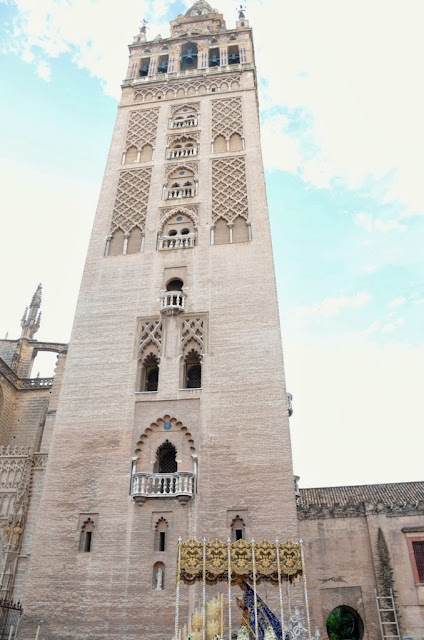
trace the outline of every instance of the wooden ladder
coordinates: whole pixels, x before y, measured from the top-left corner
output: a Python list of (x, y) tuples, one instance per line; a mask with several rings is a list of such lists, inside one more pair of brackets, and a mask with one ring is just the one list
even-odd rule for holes
[(401, 639), (398, 621), (392, 588), (390, 590), (390, 595), (386, 596), (379, 596), (376, 589), (375, 592), (376, 605), (378, 613), (381, 635), (382, 640), (395, 639)]

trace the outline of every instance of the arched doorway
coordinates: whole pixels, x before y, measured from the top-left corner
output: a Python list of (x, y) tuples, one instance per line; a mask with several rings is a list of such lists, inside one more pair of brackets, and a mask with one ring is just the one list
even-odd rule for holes
[(350, 607), (343, 605), (332, 610), (326, 621), (327, 633), (330, 639), (331, 640), (362, 640), (363, 636), (363, 622), (357, 611)]

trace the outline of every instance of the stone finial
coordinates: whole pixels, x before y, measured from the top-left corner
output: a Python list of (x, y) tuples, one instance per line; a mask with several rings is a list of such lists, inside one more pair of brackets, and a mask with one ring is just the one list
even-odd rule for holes
[(21, 320), (22, 333), (21, 334), (21, 339), (25, 338), (31, 340), (40, 327), (41, 315), (40, 309), (42, 293), (42, 286), (40, 282), (33, 296), (29, 307), (26, 307), (25, 311)]

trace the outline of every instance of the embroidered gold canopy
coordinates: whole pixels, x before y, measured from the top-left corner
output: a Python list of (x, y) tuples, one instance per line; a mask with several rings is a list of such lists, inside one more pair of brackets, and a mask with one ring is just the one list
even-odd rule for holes
[(178, 570), (178, 578), (188, 585), (198, 581), (204, 581), (208, 584), (214, 584), (221, 581), (228, 581), (229, 570), (232, 584), (240, 580), (252, 583), (266, 581), (278, 584), (280, 580), (291, 581), (296, 577), (302, 574), (302, 563), (301, 544), (290, 541), (272, 543), (266, 540), (259, 542), (249, 542), (245, 540), (239, 540), (235, 542), (226, 542), (217, 539), (211, 542), (201, 542), (191, 539), (185, 542), (180, 542)]

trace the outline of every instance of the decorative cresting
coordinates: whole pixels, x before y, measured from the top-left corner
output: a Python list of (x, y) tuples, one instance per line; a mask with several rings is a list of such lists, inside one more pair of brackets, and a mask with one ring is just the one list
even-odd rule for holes
[(181, 80), (169, 81), (165, 88), (163, 83), (155, 86), (137, 87), (134, 90), (134, 101), (138, 101), (147, 102), (155, 99), (164, 98), (171, 99), (180, 97), (184, 97), (213, 93), (214, 91), (222, 93), (228, 91), (235, 91), (240, 89), (240, 74), (220, 75), (219, 77), (205, 78), (204, 76), (195, 78), (188, 80)]
[(153, 109), (146, 109), (130, 112), (129, 119), (126, 141), (126, 149), (132, 146), (133, 147), (140, 151), (144, 145), (148, 144), (154, 147), (156, 139), (159, 110), (159, 108), (155, 108)]
[(212, 135), (213, 141), (219, 135), (223, 136), (228, 140), (235, 133), (243, 137), (242, 101), (239, 97), (225, 99), (212, 101)]
[(226, 219), (227, 223), (232, 223), (237, 216), (242, 216), (246, 221), (248, 218), (248, 206), (245, 161), (244, 157), (220, 158), (212, 162), (212, 219), (214, 223), (220, 218)]
[(181, 557), (179, 579), (188, 585), (206, 578), (206, 583), (211, 585), (223, 581), (228, 581), (228, 571), (230, 565), (231, 577), (231, 583), (235, 584), (240, 578), (246, 582), (253, 584), (254, 580), (257, 584), (263, 581), (279, 585), (279, 580), (290, 581), (303, 574), (301, 544), (290, 541), (273, 543), (266, 540), (259, 542), (248, 542), (244, 540), (233, 542), (222, 541), (217, 539), (211, 542), (201, 542), (191, 539), (186, 542), (180, 542)]
[(142, 168), (138, 169), (124, 170), (120, 173), (117, 192), (111, 226), (112, 235), (116, 230), (120, 229), (125, 233), (129, 233), (133, 228), (138, 227), (143, 233), (144, 230), (151, 179), (151, 168)]

